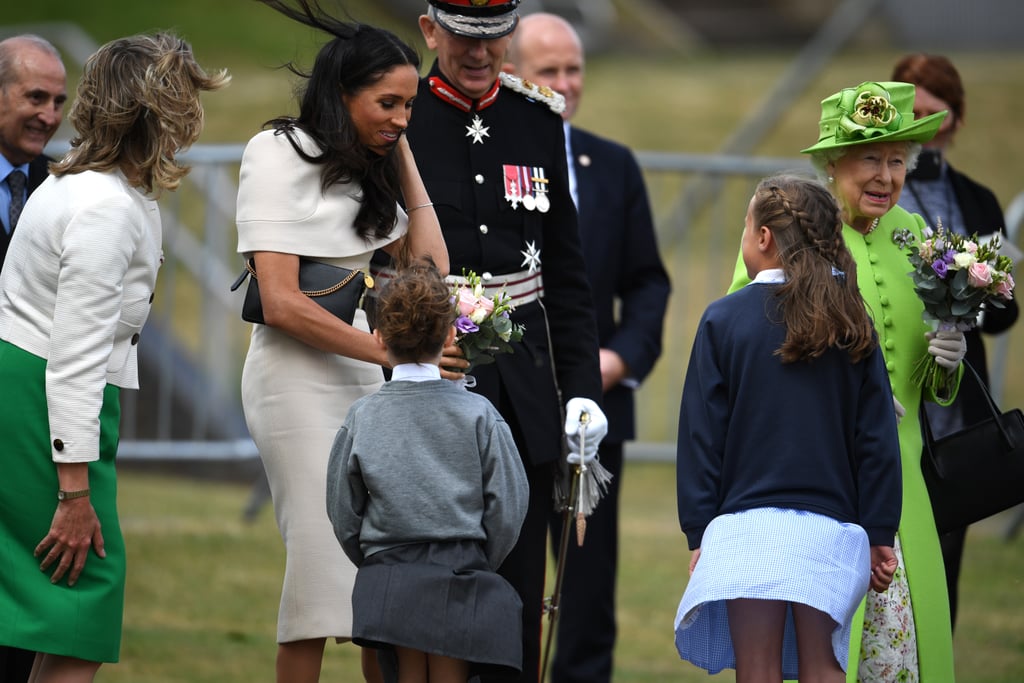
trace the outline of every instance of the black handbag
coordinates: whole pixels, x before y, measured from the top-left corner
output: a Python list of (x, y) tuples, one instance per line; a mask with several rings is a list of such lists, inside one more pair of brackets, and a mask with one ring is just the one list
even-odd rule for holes
[[(299, 287), (303, 294), (307, 296), (334, 315), (349, 324), (353, 322), (356, 310), (360, 305), (364, 292), (368, 286), (372, 286), (372, 279), (358, 270), (351, 270), (300, 257), (299, 268)], [(263, 314), (254, 260), (250, 258), (245, 262), (245, 267), (230, 289), (235, 292), (249, 276), (249, 282), (243, 302), (241, 318), (248, 322), (264, 324)]]
[(965, 362), (965, 379), (972, 377), (982, 390), (991, 414), (983, 420), (951, 434), (934, 439), (923, 404), (920, 415), (924, 445), (921, 464), (931, 503), (937, 529), (940, 534), (959, 529), (1024, 502), (1024, 415), (1019, 408), (1002, 413), (975, 369)]

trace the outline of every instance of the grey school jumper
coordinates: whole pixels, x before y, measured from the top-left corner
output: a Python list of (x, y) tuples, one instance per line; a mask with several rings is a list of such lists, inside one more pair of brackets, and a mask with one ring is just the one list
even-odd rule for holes
[(491, 569), (496, 569), (516, 543), (528, 501), (528, 486), (523, 466), (507, 424), (489, 401), (444, 379), (421, 382), (393, 381), (354, 403), (337, 435), (330, 455), (327, 477), (327, 511), (343, 549), (358, 567), (368, 555), (403, 544), (463, 540), (481, 540)]

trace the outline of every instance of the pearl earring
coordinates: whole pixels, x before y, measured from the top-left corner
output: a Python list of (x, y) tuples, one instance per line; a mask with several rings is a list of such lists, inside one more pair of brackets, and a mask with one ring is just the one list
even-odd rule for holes
[(833, 184), (834, 182), (834, 178), (831, 174), (827, 177), (827, 181), (829, 184)]

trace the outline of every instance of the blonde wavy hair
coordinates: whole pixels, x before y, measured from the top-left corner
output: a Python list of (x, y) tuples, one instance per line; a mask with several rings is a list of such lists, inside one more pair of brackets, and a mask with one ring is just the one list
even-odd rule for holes
[(76, 131), (68, 154), (49, 168), (54, 175), (72, 174), (90, 170), (105, 172), (121, 170), (131, 184), (157, 196), (163, 191), (176, 189), (190, 168), (175, 161), (175, 153), (187, 148), (197, 140), (205, 120), (199, 92), (219, 89), (231, 80), (224, 70), (209, 75), (198, 65), (188, 42), (168, 33), (157, 33), (152, 35), (138, 35), (117, 39), (102, 46), (86, 62), (69, 118)]

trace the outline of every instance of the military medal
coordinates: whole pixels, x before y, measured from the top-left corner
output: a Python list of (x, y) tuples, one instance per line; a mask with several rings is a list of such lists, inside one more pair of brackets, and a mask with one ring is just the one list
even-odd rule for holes
[(546, 192), (540, 191), (535, 201), (537, 210), (543, 213), (547, 213), (550, 209), (550, 200), (549, 200)]
[(521, 166), (518, 167), (522, 200), (521, 201), (524, 208), (530, 211), (535, 210), (535, 201), (533, 185), (529, 167)]
[(547, 193), (547, 185), (549, 181), (545, 176), (544, 167), (534, 167), (505, 164), (503, 168), (503, 174), (505, 190), (505, 198), (515, 210), (520, 204), (528, 211), (536, 210), (544, 213), (550, 210), (550, 200)]
[(504, 198), (511, 203), (513, 209), (517, 209), (519, 204), (529, 211), (536, 209), (535, 186), (530, 167), (506, 164), (503, 167), (503, 175), (505, 191)]
[(489, 137), (489, 126), (484, 126), (482, 119), (478, 116), (473, 116), (472, 125), (466, 127), (467, 132), (465, 137), (472, 137), (474, 145), (475, 143), (483, 144), (483, 137)]
[(545, 176), (543, 167), (534, 167), (531, 177), (532, 184), (534, 191), (534, 202), (536, 209), (542, 213), (547, 213), (550, 209), (550, 200), (547, 194), (547, 186), (549, 181)]
[(513, 209), (517, 209), (519, 204), (522, 200), (523, 196), (520, 177), (520, 170), (518, 166), (505, 164), (503, 167), (503, 179), (505, 191), (504, 197), (511, 205)]
[(526, 249), (519, 252), (525, 257), (520, 266), (527, 268), (529, 274), (533, 274), (540, 271), (541, 262), (540, 251), (536, 246), (535, 241), (529, 241), (525, 243)]

